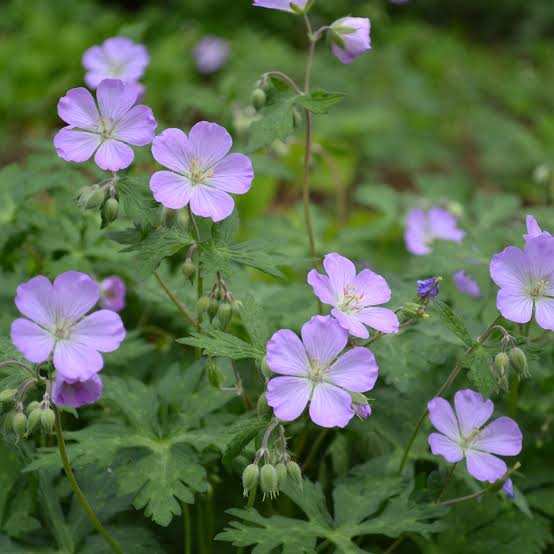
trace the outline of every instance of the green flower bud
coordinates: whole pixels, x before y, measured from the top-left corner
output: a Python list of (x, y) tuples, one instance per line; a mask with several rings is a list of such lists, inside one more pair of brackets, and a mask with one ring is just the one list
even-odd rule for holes
[(21, 437), (25, 436), (27, 429), (27, 419), (26, 415), (22, 412), (17, 412), (14, 416), (12, 422), (13, 429), (16, 435)]
[(191, 258), (187, 258), (184, 263), (183, 263), (181, 268), (182, 272), (185, 277), (185, 278), (190, 279), (195, 275), (196, 271), (196, 267), (194, 263)]
[(251, 102), (253, 107), (257, 110), (259, 110), (265, 106), (267, 98), (265, 91), (260, 88), (256, 88), (251, 95)]
[(499, 376), (503, 376), (508, 368), (510, 364), (510, 359), (508, 355), (504, 352), (499, 352), (494, 359), (493, 366), (495, 370)]
[(216, 315), (219, 307), (219, 303), (218, 302), (215, 298), (211, 298), (209, 302), (208, 310), (208, 314), (211, 320)]
[(259, 478), (260, 472), (259, 468), (257, 464), (249, 464), (244, 470), (242, 475), (243, 491), (244, 496), (248, 496), (248, 493), (256, 487)]
[(208, 378), (209, 383), (214, 387), (220, 389), (224, 381), (224, 375), (214, 362), (210, 360), (208, 364), (207, 372)]
[(6, 402), (12, 400), (15, 396), (17, 392), (17, 390), (13, 389), (6, 389), (1, 392), (0, 393), (0, 402)]
[(45, 433), (51, 433), (53, 430), (55, 422), (55, 415), (54, 411), (50, 408), (46, 408), (42, 410), (41, 417), (41, 425)]
[(221, 303), (218, 309), (217, 316), (220, 322), (223, 330), (225, 329), (229, 323), (232, 317), (232, 306), (228, 303)]
[(367, 397), (363, 394), (362, 393), (349, 391), (349, 393), (351, 396), (353, 404), (366, 405), (368, 405), (368, 401)]
[(40, 402), (36, 401), (31, 401), (26, 408), (26, 412), (28, 416), (31, 412), (40, 407)]
[(241, 310), (243, 305), (241, 301), (239, 300), (233, 300), (232, 304), (231, 302), (233, 312), (236, 313), (240, 313)]
[(529, 376), (527, 360), (525, 353), (519, 347), (514, 347), (508, 353), (511, 364), (518, 374), (527, 377)]
[(162, 226), (167, 227), (171, 227), (177, 217), (177, 210), (172, 209), (164, 206), (161, 212), (161, 222)]
[(411, 315), (418, 315), (421, 311), (421, 305), (411, 302), (407, 302), (402, 308), (405, 312)]
[(206, 296), (202, 296), (198, 299), (197, 304), (197, 310), (199, 314), (201, 314), (205, 313), (208, 309), (210, 304), (210, 298)]
[(105, 190), (102, 188), (96, 186), (92, 186), (85, 190), (81, 195), (78, 202), (81, 207), (85, 209), (98, 209), (103, 204), (105, 197)]
[(257, 412), (259, 417), (264, 418), (270, 415), (271, 413), (271, 409), (268, 404), (267, 402), (266, 393), (262, 393), (258, 399), (257, 404)]
[(39, 406), (30, 412), (27, 422), (27, 435), (31, 434), (37, 425), (41, 421), (42, 411), (43, 411)]
[(286, 481), (288, 473), (287, 472), (287, 468), (284, 463), (280, 462), (275, 467), (277, 473), (279, 486), (283, 484)]
[(102, 214), (103, 218), (106, 223), (110, 223), (116, 220), (118, 216), (119, 210), (119, 204), (117, 198), (109, 197), (105, 202), (102, 208)]
[(277, 472), (275, 468), (272, 464), (267, 464), (262, 467), (260, 474), (260, 482), (262, 490), (264, 494), (263, 498), (264, 500), (267, 494), (271, 499), (275, 498), (278, 494), (278, 476)]
[(263, 376), (266, 380), (269, 380), (272, 376), (272, 372), (267, 363), (267, 356), (264, 356), (264, 357), (261, 362), (260, 366), (260, 370)]
[(287, 471), (292, 480), (300, 486), (303, 484), (302, 475), (300, 466), (296, 462), (290, 461), (286, 464)]

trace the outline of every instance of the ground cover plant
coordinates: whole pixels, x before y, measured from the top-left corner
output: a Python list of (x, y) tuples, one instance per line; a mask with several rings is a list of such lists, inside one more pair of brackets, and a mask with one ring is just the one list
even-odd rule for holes
[[(2, 292), (0, 379), (1, 431), (0, 552), (19, 553), (367, 552), (542, 553), (551, 549), (554, 488), (552, 461), (554, 288), (553, 177), (549, 164), (552, 101), (542, 88), (553, 57), (533, 10), (515, 33), (514, 61), (405, 14), (409, 3), (254, 0), (224, 16), (235, 23), (236, 35), (218, 34), (217, 1), (176, 8), (170, 22), (160, 7), (145, 6), (138, 16), (88, 2), (76, 7), (11, 2), (3, 8), (8, 34), (0, 55), (8, 63), (16, 50), (25, 64), (8, 70), (1, 105), (10, 106), (0, 138), (5, 146), (0, 207)], [(57, 22), (63, 54), (39, 48)], [(27, 84), (26, 71), (40, 84), (40, 96)], [(24, 19), (25, 39), (10, 31)]]

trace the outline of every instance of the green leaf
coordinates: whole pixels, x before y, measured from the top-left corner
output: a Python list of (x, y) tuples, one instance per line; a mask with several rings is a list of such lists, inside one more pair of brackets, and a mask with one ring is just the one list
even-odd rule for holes
[(468, 377), (473, 384), (477, 389), (485, 398), (489, 397), (495, 391), (497, 387), (491, 371), (491, 353), (481, 346), (472, 354), (463, 361), (463, 365), (469, 368)]
[(441, 319), (448, 329), (460, 339), (469, 347), (473, 347), (477, 344), (470, 334), (462, 320), (456, 315), (448, 305), (441, 301), (435, 301), (433, 305), (440, 315)]
[(229, 433), (234, 435), (224, 452), (222, 460), (224, 464), (229, 464), (238, 456), (257, 435), (267, 427), (268, 423), (265, 421), (258, 418), (253, 418), (235, 424), (229, 431)]
[(117, 191), (118, 197), (122, 211), (131, 221), (140, 228), (156, 225), (159, 221), (159, 206), (154, 200), (150, 191), (147, 178), (141, 177), (124, 177), (117, 182)]
[(178, 343), (185, 344), (203, 349), (205, 354), (217, 357), (227, 357), (235, 360), (244, 359), (262, 359), (266, 352), (261, 348), (252, 345), (233, 335), (217, 329), (210, 329), (207, 336), (199, 333), (193, 333), (191, 337), (177, 339)]
[(321, 90), (315, 90), (307, 95), (299, 96), (296, 101), (297, 104), (315, 114), (324, 114), (328, 113), (329, 109), (339, 102), (344, 98), (345, 94), (337, 92), (329, 92)]

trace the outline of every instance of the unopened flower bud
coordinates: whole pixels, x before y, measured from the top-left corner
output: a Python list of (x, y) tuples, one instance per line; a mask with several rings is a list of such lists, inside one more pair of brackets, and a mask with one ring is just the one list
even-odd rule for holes
[(258, 482), (260, 472), (258, 464), (249, 464), (244, 470), (242, 476), (242, 480), (244, 492), (244, 496), (248, 496), (248, 493), (255, 488)]
[(27, 435), (31, 434), (35, 428), (41, 420), (42, 410), (39, 406), (30, 412), (27, 422)]
[(260, 370), (265, 379), (268, 380), (272, 377), (272, 372), (267, 363), (267, 355), (266, 357), (265, 355), (260, 364)]
[(239, 300), (233, 300), (232, 304), (231, 302), (232, 309), (234, 313), (240, 313), (241, 310), (243, 305), (241, 301)]
[(183, 264), (182, 265), (181, 269), (184, 276), (188, 279), (192, 278), (195, 275), (196, 271), (196, 267), (194, 263), (191, 258), (187, 258)]
[(209, 383), (214, 387), (220, 389), (224, 381), (224, 375), (214, 362), (210, 360), (208, 364), (207, 372), (208, 378)]
[(363, 394), (358, 392), (349, 391), (349, 393), (351, 397), (354, 404), (363, 405), (368, 405), (368, 401), (367, 397)]
[(105, 197), (105, 193), (104, 189), (96, 186), (93, 186), (86, 189), (81, 195), (78, 202), (80, 206), (86, 209), (97, 209), (101, 206), (104, 201)]
[(177, 217), (177, 210), (172, 209), (164, 206), (161, 212), (161, 224), (165, 227), (169, 227), (173, 224)]
[(199, 314), (203, 314), (204, 313), (208, 310), (210, 303), (210, 299), (206, 296), (202, 296), (198, 299), (197, 304), (197, 310)]
[(290, 461), (286, 464), (288, 474), (294, 482), (301, 486), (303, 485), (302, 479), (302, 475), (300, 467), (296, 462)]
[(510, 360), (508, 355), (504, 352), (499, 352), (494, 359), (493, 365), (495, 370), (499, 376), (504, 376), (510, 364)]
[(232, 306), (228, 303), (221, 303), (218, 309), (217, 316), (221, 324), (222, 329), (225, 329), (229, 323), (232, 317)]
[(26, 415), (22, 412), (17, 412), (14, 416), (12, 422), (13, 429), (16, 435), (22, 437), (26, 434), (27, 428), (27, 419)]
[(279, 486), (283, 484), (286, 481), (288, 473), (287, 474), (287, 469), (284, 463), (280, 462), (275, 467), (277, 473), (278, 481)]
[(119, 210), (119, 204), (116, 198), (111, 197), (107, 199), (102, 208), (102, 214), (103, 218), (106, 223), (110, 223), (116, 220), (118, 216)]
[(217, 312), (219, 307), (219, 303), (216, 299), (212, 297), (209, 302), (208, 310), (208, 314), (211, 320), (215, 316)]
[(527, 360), (525, 353), (519, 347), (514, 347), (508, 353), (511, 364), (515, 371), (520, 375), (527, 377), (529, 376)]
[(402, 308), (405, 312), (409, 314), (414, 316), (420, 312), (422, 307), (418, 304), (411, 302), (407, 302)]
[(260, 88), (256, 88), (252, 93), (251, 98), (251, 102), (253, 106), (256, 110), (259, 110), (265, 106), (267, 98), (265, 91)]
[(15, 396), (17, 392), (15, 389), (6, 389), (1, 392), (0, 393), (0, 402), (6, 402), (12, 400)]
[(40, 407), (40, 403), (37, 401), (31, 401), (26, 408), (26, 412), (28, 415), (36, 409)]
[(53, 430), (55, 422), (55, 415), (54, 411), (50, 408), (46, 408), (42, 410), (41, 417), (41, 425), (45, 433), (51, 433)]
[(277, 472), (275, 468), (272, 464), (265, 464), (262, 468), (260, 472), (260, 482), (262, 490), (264, 494), (264, 500), (267, 494), (271, 499), (275, 498), (278, 494), (278, 477)]
[(271, 409), (268, 404), (267, 402), (266, 393), (262, 393), (258, 399), (257, 404), (257, 412), (259, 417), (264, 418), (270, 415), (271, 413)]

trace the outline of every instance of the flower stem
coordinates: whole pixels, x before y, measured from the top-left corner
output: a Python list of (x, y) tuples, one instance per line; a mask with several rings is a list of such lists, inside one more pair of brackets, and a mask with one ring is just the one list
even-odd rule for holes
[[(428, 409), (426, 408), (416, 424), (416, 426), (410, 438), (398, 468), (398, 474), (401, 475), (408, 458), (409, 453), (416, 439), (419, 432), (429, 413)], [(435, 397), (442, 396), (448, 389), (457, 377), (462, 369), (462, 365), (458, 363), (449, 374), (446, 380), (434, 396)], [(474, 352), (476, 348), (484, 343), (494, 329), (501, 316), (498, 316), (487, 328), (483, 334), (477, 339), (477, 343), (466, 350), (465, 356)]]
[(164, 281), (157, 270), (156, 272), (155, 270), (154, 275), (159, 284), (164, 291), (168, 297), (175, 305), (179, 311), (191, 324), (200, 329), (200, 323), (196, 320), (192, 316), (184, 305), (179, 301), (175, 295)]
[(450, 470), (440, 491), (436, 498), (435, 503), (438, 503), (440, 499), (446, 490), (449, 484), (454, 472), (458, 462), (455, 462), (450, 469)]
[(59, 410), (55, 406), (55, 427), (58, 447), (65, 473), (72, 489), (79, 502), (95, 528), (100, 533), (116, 554), (124, 554), (124, 552), (103, 526), (96, 515), (78, 484), (70, 464), (65, 444), (61, 422), (61, 418)]
[(324, 428), (319, 434), (315, 441), (305, 462), (302, 467), (303, 472), (310, 466), (314, 459), (323, 441), (327, 435), (330, 429)]
[(186, 502), (181, 502), (181, 505), (183, 517), (184, 548), (184, 554), (192, 554), (192, 544), (190, 510), (189, 506)]
[(396, 550), (396, 548), (402, 544), (406, 538), (406, 534), (401, 534), (387, 549), (384, 553), (385, 554), (390, 554)]

